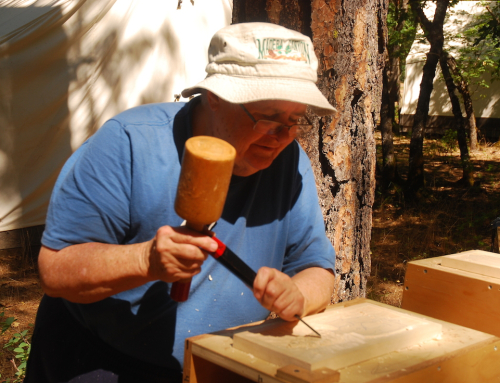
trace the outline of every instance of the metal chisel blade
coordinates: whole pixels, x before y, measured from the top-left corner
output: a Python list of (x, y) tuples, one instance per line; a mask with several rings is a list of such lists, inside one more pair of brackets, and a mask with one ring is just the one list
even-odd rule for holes
[[(257, 274), (240, 258), (230, 249), (221, 241), (218, 238), (214, 237), (212, 238), (219, 244), (219, 248), (216, 252), (211, 254), (215, 258), (224, 265), (224, 266), (252, 289), (254, 280)], [(321, 335), (302, 319), (298, 314), (294, 316), (303, 323), (321, 338)]]
[(294, 316), (304, 324), (316, 334), (317, 334), (318, 337), (321, 338), (321, 335), (312, 327), (308, 324), (301, 318), (297, 315)]

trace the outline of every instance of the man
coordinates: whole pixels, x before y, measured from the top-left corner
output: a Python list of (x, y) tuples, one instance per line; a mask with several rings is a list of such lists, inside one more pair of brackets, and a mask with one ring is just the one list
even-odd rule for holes
[[(122, 113), (108, 122), (70, 158), (61, 173), (53, 191), (39, 258), (40, 276), (45, 293), (37, 317), (26, 382), (133, 382), (180, 381), (185, 338), (263, 319), (272, 311), (287, 321), (322, 310), (329, 302), (333, 287), (335, 254), (325, 234), (312, 171), (307, 156), (293, 139), (308, 126), (304, 116), (308, 105), (320, 115), (331, 114), (334, 110), (315, 85), (317, 62), (310, 38), (273, 24), (250, 23), (229, 26), (216, 33), (211, 41), (206, 80), (182, 92), (184, 97), (200, 94), (188, 103), (157, 104), (141, 106)], [(253, 286), (253, 292), (208, 254), (216, 249), (216, 242), (209, 237), (180, 226), (182, 222), (173, 209), (184, 143), (189, 137), (198, 135), (216, 136), (232, 144), (237, 152), (233, 174), (223, 214), (213, 229), (222, 240), (258, 273)], [(170, 283), (193, 276), (189, 300), (177, 304), (169, 298)]]

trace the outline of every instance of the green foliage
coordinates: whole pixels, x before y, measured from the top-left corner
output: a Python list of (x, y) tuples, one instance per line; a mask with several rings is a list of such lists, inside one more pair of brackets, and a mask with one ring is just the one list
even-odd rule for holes
[(388, 46), (391, 48), (396, 46), (400, 48), (397, 54), (402, 58), (406, 58), (411, 48), (416, 34), (417, 26), (416, 18), (409, 7), (406, 11), (398, 7), (401, 4), (391, 1), (389, 5), (387, 20), (388, 34)]
[[(458, 148), (457, 139), (457, 131), (452, 128), (448, 128), (445, 133), (440, 139), (434, 140), (429, 140), (424, 147), (424, 151), (426, 155), (433, 156), (451, 156), (454, 151)], [(446, 158), (442, 160), (447, 161)]]
[[(3, 383), (18, 383), (22, 382), (25, 376), (27, 362), (31, 348), (30, 340), (31, 336), (29, 330), (24, 330), (14, 334), (12, 338), (9, 339), (3, 348), (12, 358), (13, 362), (16, 366), (17, 370), (15, 374), (16, 379), (12, 381), (9, 379), (4, 381)], [(11, 328), (12, 324), (16, 319), (13, 317), (9, 317), (4, 320), (4, 314), (3, 310), (0, 314), (0, 320), (1, 332), (2, 334)]]
[(454, 129), (447, 129), (444, 135), (441, 140), (444, 148), (447, 153), (453, 152), (453, 151), (457, 149), (457, 131)]
[(482, 88), (489, 88), (489, 81), (485, 81), (484, 75), (488, 73), (492, 75), (493, 79), (498, 79), (500, 76), (500, 29), (498, 22), (500, 15), (500, 4), (497, 2), (485, 1), (475, 5), (477, 13), (451, 11), (450, 16), (454, 14), (460, 16), (462, 21), (454, 20), (459, 33), (445, 35), (448, 42), (446, 49), (456, 58), (458, 67), (464, 80), (466, 81), (478, 91)]
[(14, 317), (9, 317), (4, 320), (5, 313), (3, 312), (4, 311), (0, 312), (0, 327), (1, 331), (0, 334), (4, 334), (11, 326), (15, 319)]
[(29, 340), (32, 337), (28, 334), (28, 330), (25, 330), (19, 333), (15, 333), (13, 337), (4, 345), (4, 349), (6, 349), (11, 352), (20, 364), (17, 367), (17, 371), (15, 374), (18, 378), (13, 382), (22, 382), (25, 376), (26, 370), (26, 366), (30, 351), (31, 347)]
[(496, 1), (490, 6), (484, 1), (485, 7), (488, 12), (481, 15), (477, 25), (477, 36), (474, 42), (474, 45), (478, 45), (482, 42), (486, 40), (491, 40), (495, 48), (500, 47), (500, 25), (499, 21), (500, 13), (500, 6)]
[(404, 79), (405, 60), (409, 53), (416, 36), (417, 28), (417, 20), (410, 7), (407, 9), (401, 9), (402, 2), (393, 0), (390, 0), (387, 18), (388, 38), (388, 52), (390, 57), (397, 57), (400, 59), (401, 67), (402, 79)]

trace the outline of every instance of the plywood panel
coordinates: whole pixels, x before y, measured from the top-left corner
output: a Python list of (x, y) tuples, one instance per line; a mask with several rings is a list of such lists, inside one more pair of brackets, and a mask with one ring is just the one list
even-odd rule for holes
[(276, 377), (281, 378), (288, 382), (293, 383), (334, 383), (338, 382), (340, 378), (340, 372), (326, 368), (321, 368), (313, 371), (309, 371), (300, 367), (293, 365), (288, 365), (277, 370)]
[(312, 371), (322, 367), (326, 367), (336, 370), (372, 358), (401, 349), (438, 337), (441, 333), (442, 328), (441, 324), (368, 303), (362, 303), (339, 310), (331, 311), (308, 317), (307, 322), (323, 335), (320, 339), (303, 324), (298, 322), (279, 327), (256, 331), (250, 330), (235, 334), (233, 338), (234, 348), (254, 355), (281, 367), (292, 364)]
[[(424, 383), (488, 382), (493, 381), (500, 382), (500, 339), (492, 335), (477, 331), (369, 300), (365, 299), (357, 299), (353, 301), (339, 303), (327, 308), (327, 311), (339, 311), (351, 306), (366, 303), (443, 325), (441, 337), (355, 364), (339, 370), (341, 383), (385, 383), (389, 382), (408, 383)], [(279, 318), (236, 328), (190, 338), (186, 342), (186, 355), (184, 367), (184, 382), (220, 383), (215, 373), (212, 380), (204, 375), (205, 366), (200, 364), (198, 369), (191, 364), (202, 358), (224, 369), (230, 370), (254, 382), (267, 383), (290, 383), (290, 377), (283, 378), (283, 369), (252, 354), (241, 351), (233, 347), (233, 338), (235, 334), (254, 328), (265, 332), (278, 327), (291, 325)], [(315, 376), (302, 378), (301, 374), (295, 374), (295, 381), (315, 382)], [(193, 354), (200, 358), (192, 358)], [(312, 317), (306, 317), (307, 322)], [(323, 369), (317, 369), (315, 373)], [(238, 378), (233, 381), (239, 382)]]
[(500, 278), (500, 255), (488, 252), (476, 250), (456, 254), (448, 255), (441, 258), (441, 265), (443, 266), (479, 274), (497, 278)]
[(450, 256), (446, 256), (409, 262), (405, 278), (405, 289), (403, 295), (402, 308), (411, 311), (495, 335), (500, 336), (500, 283), (500, 278), (496, 278), (458, 269), (443, 266), (442, 261)]

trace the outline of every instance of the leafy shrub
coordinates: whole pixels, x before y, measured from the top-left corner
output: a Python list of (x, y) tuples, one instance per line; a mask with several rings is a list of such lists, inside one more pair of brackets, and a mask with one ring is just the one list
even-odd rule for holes
[[(26, 371), (26, 366), (31, 347), (30, 341), (31, 337), (29, 330), (24, 330), (14, 334), (12, 338), (9, 339), (3, 348), (7, 353), (10, 360), (17, 370), (15, 374), (16, 379), (12, 381), (9, 378), (2, 383), (19, 383), (23, 381)], [(1, 334), (3, 334), (8, 330), (9, 330), (16, 319), (12, 317), (5, 318), (5, 314), (2, 310), (0, 313), (0, 322)], [(15, 363), (17, 359), (18, 363)], [(2, 377), (0, 373), (0, 378)]]

